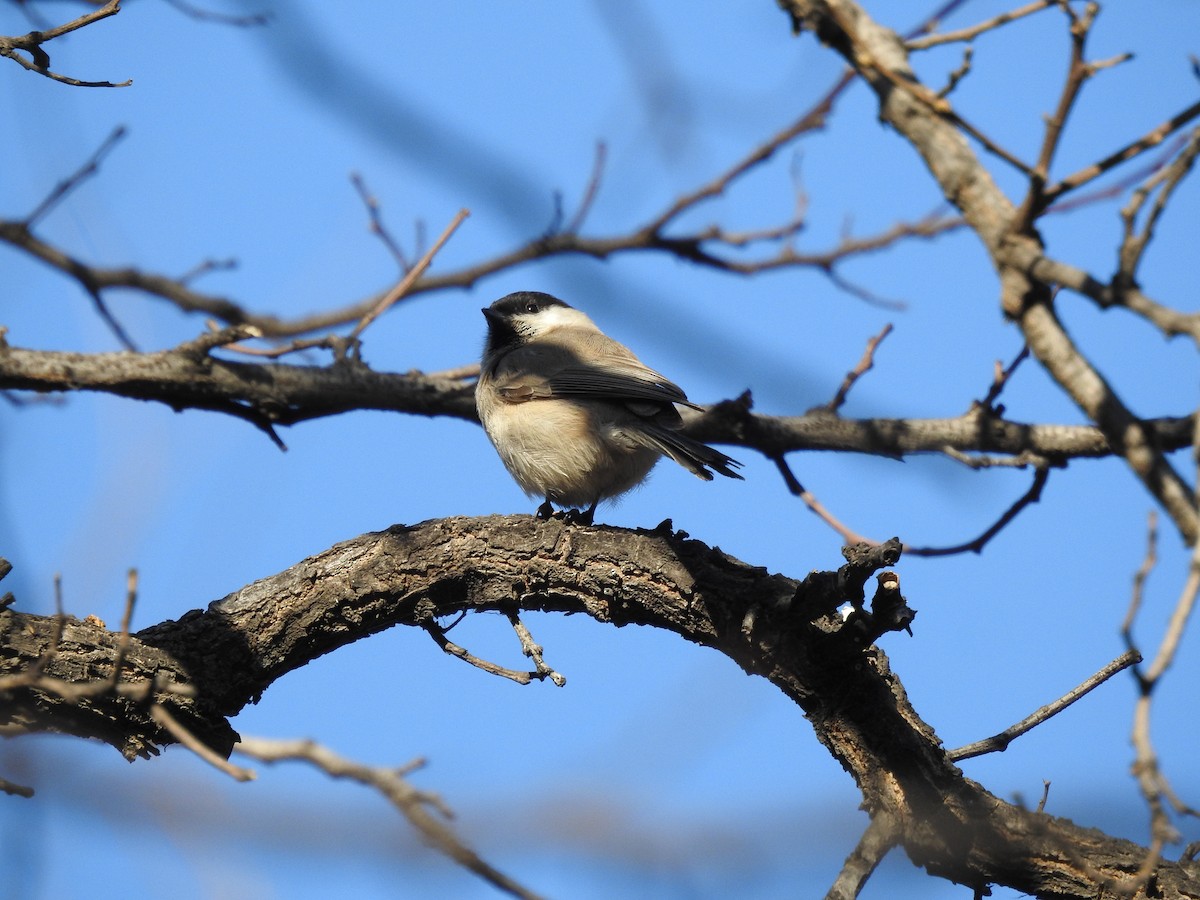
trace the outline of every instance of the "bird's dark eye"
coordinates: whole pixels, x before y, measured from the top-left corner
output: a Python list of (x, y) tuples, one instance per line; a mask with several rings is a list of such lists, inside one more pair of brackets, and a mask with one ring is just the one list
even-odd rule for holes
[(525, 304), (524, 311), (527, 313), (534, 313), (538, 312), (539, 308), (538, 304), (534, 301), (530, 301)]

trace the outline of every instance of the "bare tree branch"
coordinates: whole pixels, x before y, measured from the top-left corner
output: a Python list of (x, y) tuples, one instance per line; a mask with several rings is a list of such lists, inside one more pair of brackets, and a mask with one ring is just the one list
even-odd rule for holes
[[(399, 768), (369, 766), (346, 758), (321, 745), (309, 740), (275, 740), (242, 736), (234, 751), (267, 763), (294, 760), (307, 762), (333, 778), (351, 780), (376, 790), (403, 814), (412, 826), (436, 849), (502, 891), (525, 900), (537, 900), (538, 896), (486, 862), (441, 820), (454, 817), (438, 795), (418, 790), (404, 776), (424, 764), (423, 759)], [(431, 809), (442, 817), (431, 815)]]
[(1079, 685), (1058, 699), (1040, 708), (1030, 715), (1001, 732), (990, 737), (947, 752), (948, 758), (957, 762), (989, 753), (1006, 751), (1011, 742), (1064, 710), (1078, 700), (1120, 672), (1140, 662), (1142, 658), (1140, 653), (1135, 650), (1128, 650), (1125, 654), (1112, 661)]
[(1002, 13), (976, 25), (948, 32), (938, 33), (908, 39), (907, 44), (908, 49), (913, 51), (922, 50), (952, 42), (970, 42), (980, 35), (998, 28), (1018, 19), (1041, 11), (1057, 4), (1058, 0), (1035, 0), (1021, 7)]
[[(102, 7), (84, 14), (74, 20), (47, 30), (31, 32), (23, 36), (13, 37), (0, 36), (0, 55), (12, 59), (24, 68), (64, 84), (85, 87), (124, 87), (132, 84), (132, 79), (119, 83), (103, 81), (83, 81), (54, 72), (50, 69), (51, 59), (43, 45), (54, 39), (120, 12), (120, 0), (109, 0)], [(23, 57), (22, 52), (30, 54), (30, 58)]]
[[(864, 585), (874, 572), (897, 561), (900, 543), (846, 549), (847, 564), (836, 572), (814, 572), (800, 582), (747, 565), (700, 543), (665, 532), (575, 526), (523, 517), (441, 520), (364, 535), (235, 592), (202, 610), (144, 629), (131, 639), (121, 683), (128, 683), (152, 665), (160, 679), (192, 688), (194, 699), (163, 695), (158, 702), (219, 754), (233, 749), (232, 733), (223, 722), (277, 679), (321, 654), (396, 624), (420, 627), (432, 618), (482, 610), (582, 613), (612, 625), (649, 624), (724, 653), (747, 672), (762, 675), (802, 708), (822, 742), (854, 778), (874, 815), (885, 815), (900, 828), (895, 838), (916, 864), (967, 885), (1004, 884), (1028, 893), (1079, 898), (1094, 896), (1096, 877), (1122, 878), (1142, 866), (1146, 849), (1057, 818), (1003, 803), (960, 774), (929, 727), (916, 715), (873, 637), (912, 618), (889, 619), (889, 605), (901, 601), (894, 573), (882, 573), (870, 613), (864, 607)], [(24, 666), (42, 655), (54, 635), (54, 618), (0, 612), (0, 671)], [(27, 728), (96, 733), (96, 719), (70, 719), (81, 709), (46, 706), (53, 698), (22, 688), (8, 694), (0, 712)], [(104, 693), (90, 700), (93, 715), (111, 714), (108, 737), (124, 748), (175, 739), (147, 718), (144, 707)], [(47, 661), (48, 676), (83, 655), (103, 681), (116, 654), (116, 636), (96, 625), (66, 622), (64, 648)], [(1162, 860), (1154, 873), (1163, 893), (1200, 889), (1193, 867)], [(836, 610), (848, 602), (857, 610), (845, 619)], [(622, 558), (619, 570), (605, 561)]]
[(900, 831), (887, 813), (879, 813), (872, 818), (854, 850), (846, 860), (837, 878), (825, 896), (825, 900), (853, 900), (858, 897), (862, 889), (879, 864), (896, 843)]
[[(357, 359), (345, 358), (325, 367), (241, 362), (210, 356), (209, 351), (254, 333), (253, 329), (240, 328), (208, 333), (173, 349), (147, 353), (69, 353), (22, 349), (6, 344), (0, 329), (0, 389), (48, 392), (94, 391), (163, 403), (175, 409), (208, 410), (242, 418), (273, 435), (272, 428), (355, 410), (383, 410), (477, 421), (473, 384), (458, 376), (472, 370), (435, 375), (376, 372)], [(800, 416), (768, 416), (751, 413), (748, 398), (715, 404), (704, 413), (685, 413), (689, 433), (701, 440), (750, 447), (771, 458), (798, 450), (843, 450), (898, 458), (915, 453), (956, 453), (1031, 454), (1042, 460), (1059, 463), (1072, 458), (1103, 458), (1114, 454), (1103, 432), (1096, 427), (1022, 423), (1004, 419), (978, 407), (951, 419), (848, 419), (819, 410)], [(1142, 421), (1142, 427), (1158, 447), (1168, 451), (1191, 445), (1194, 430), (1191, 417), (1169, 417)]]
[[(1158, 445), (1108, 381), (1067, 334), (1052, 305), (1051, 284), (1040, 279), (1036, 266), (1043, 256), (1038, 238), (1020, 227), (1022, 218), (972, 151), (966, 136), (979, 140), (979, 135), (952, 112), (946, 100), (933, 95), (911, 69), (902, 39), (876, 23), (852, 0), (783, 0), (794, 21), (808, 27), (859, 71), (878, 95), (881, 117), (907, 139), (926, 163), (946, 198), (956, 206), (984, 245), (1000, 275), (1000, 309), (1018, 324), (1035, 357), (1068, 395), (1098, 427), (1152, 496), (1163, 506), (1189, 545), (1200, 538), (1200, 520), (1189, 489)], [(1098, 165), (1108, 168), (1154, 145), (1200, 112), (1199, 104), (1171, 118), (1163, 126)], [(1045, 192), (1051, 199), (1095, 176), (1068, 177)], [(1034, 169), (1026, 166), (1026, 175), (1034, 176)]]

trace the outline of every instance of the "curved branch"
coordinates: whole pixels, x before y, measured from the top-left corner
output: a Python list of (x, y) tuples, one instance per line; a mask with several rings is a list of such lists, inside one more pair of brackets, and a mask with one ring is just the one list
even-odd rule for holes
[[(862, 605), (863, 587), (872, 572), (897, 560), (899, 543), (847, 550), (847, 564), (836, 572), (815, 572), (800, 582), (750, 566), (696, 541), (669, 532), (574, 526), (522, 517), (450, 518), (366, 535), (341, 544), (178, 619), (146, 628), (129, 640), (120, 685), (144, 682), (149, 673), (190, 688), (195, 698), (165, 693), (159, 701), (192, 730), (229, 753), (234, 739), (225, 719), (259, 696), (273, 681), (326, 652), (399, 623), (413, 626), (466, 611), (541, 611), (585, 614), (603, 623), (654, 626), (723, 653), (749, 673), (764, 677), (802, 708), (821, 742), (856, 780), (872, 817), (885, 816), (912, 860), (935, 873), (978, 888), (996, 882), (1038, 895), (1093, 897), (1097, 875), (1117, 880), (1139, 869), (1145, 849), (1063, 820), (1003, 803), (968, 779), (951, 763), (932, 729), (920, 719), (872, 638), (883, 631)], [(67, 623), (54, 653), (48, 653), (56, 620), (7, 611), (0, 614), (0, 673), (26, 668), (40, 658), (47, 677), (73, 672), (81, 679), (108, 679), (115, 660), (117, 636), (94, 624)], [(0, 707), (8, 730), (49, 728), (104, 737), (129, 752), (168, 741), (139, 706), (118, 694), (97, 695), (83, 720), (64, 721), (72, 712), (31, 686), (15, 686)], [(1155, 874), (1164, 895), (1184, 889), (1200, 892), (1200, 879), (1189, 866), (1163, 861)], [(895, 611), (898, 581), (893, 573), (879, 580), (880, 617)], [(848, 601), (857, 610), (844, 619), (836, 609)], [(92, 728), (107, 713), (107, 728)]]

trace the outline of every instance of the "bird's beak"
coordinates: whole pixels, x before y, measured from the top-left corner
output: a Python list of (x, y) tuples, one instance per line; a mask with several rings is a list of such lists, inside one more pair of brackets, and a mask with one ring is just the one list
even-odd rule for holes
[(481, 311), (489, 323), (496, 323), (502, 320), (503, 316), (490, 308), (482, 308)]

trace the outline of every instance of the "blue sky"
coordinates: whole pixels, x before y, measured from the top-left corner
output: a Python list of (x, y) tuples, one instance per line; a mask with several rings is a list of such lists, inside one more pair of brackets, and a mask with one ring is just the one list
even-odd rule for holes
[[(794, 38), (775, 4), (589, 3), (468, 4), (258, 3), (218, 8), (272, 13), (268, 27), (243, 29), (190, 19), (166, 3), (143, 1), (50, 47), (56, 70), (84, 79), (135, 80), (119, 91), (73, 89), (1, 63), (0, 216), (22, 217), (121, 124), (129, 135), (39, 229), (85, 261), (181, 275), (206, 259), (238, 261), (196, 284), (259, 311), (293, 315), (345, 305), (389, 286), (397, 275), (348, 177), (361, 172), (393, 232), (411, 249), (417, 220), (432, 239), (462, 206), (473, 213), (433, 265), (440, 272), (491, 257), (548, 228), (559, 192), (569, 215), (586, 186), (598, 140), (607, 144), (607, 167), (584, 233), (623, 234), (720, 172), (804, 111), (839, 76), (840, 63), (809, 36)], [(865, 823), (852, 782), (817, 744), (797, 708), (724, 658), (664, 634), (537, 616), (527, 623), (568, 686), (515, 686), (449, 659), (424, 635), (394, 630), (342, 650), (276, 683), (233, 723), (244, 734), (311, 738), (378, 765), (429, 759), (413, 781), (448, 801), (462, 834), (492, 863), (550, 897), (822, 895)], [(23, 610), (49, 611), (53, 573), (62, 572), (67, 610), (119, 622), (128, 567), (141, 572), (135, 628), (179, 615), (361, 532), (448, 515), (532, 512), (477, 426), (369, 412), (338, 416), (285, 430), (286, 454), (240, 420), (83, 394), (55, 404), (0, 408), (0, 553), (17, 567), (5, 583)], [(647, 255), (550, 261), (405, 302), (367, 330), (363, 357), (380, 371), (440, 370), (476, 360), (484, 334), (479, 308), (512, 289), (548, 290), (579, 306), (702, 403), (753, 390), (759, 412), (795, 415), (829, 399), (871, 335), (895, 325), (843, 412), (846, 416), (955, 416), (988, 389), (994, 359), (1011, 360), (1022, 344), (999, 314), (995, 277), (972, 236), (959, 233), (851, 261), (841, 274), (905, 307), (869, 305), (805, 269), (738, 278)], [(0, 744), (0, 774), (37, 786), (37, 800), (0, 802), (0, 893), (28, 898), (121, 896), (130, 871), (183, 897), (492, 896), (495, 892), (423, 848), (380, 798), (296, 767), (263, 768), (257, 783), (237, 786), (178, 748), (130, 767), (110, 748), (43, 736)], [(1123, 650), (1118, 635), (1152, 502), (1120, 462), (1074, 462), (983, 555), (900, 562), (903, 589), (918, 612), (913, 635), (882, 640), (917, 709), (951, 747), (997, 732), (1073, 686)], [(912, 150), (878, 123), (872, 95), (853, 86), (827, 129), (796, 144), (679, 224), (751, 229), (781, 224), (793, 213), (796, 177), (809, 201), (800, 249), (817, 251), (939, 208), (940, 198)], [(1049, 811), (1144, 842), (1148, 818), (1129, 774), (1133, 684), (1121, 677), (1006, 751), (962, 766), (998, 796), (1035, 802), (1049, 779)], [(860, 533), (922, 545), (959, 543), (980, 533), (1028, 486), (1028, 472), (972, 472), (942, 457), (895, 461), (811, 453), (790, 460), (805, 486)], [(699, 540), (793, 578), (839, 565), (839, 539), (786, 492), (772, 464), (739, 451), (747, 481), (704, 483), (665, 463), (643, 489), (597, 515), (606, 524), (648, 527), (668, 516)], [(1196, 4), (1160, 0), (1105, 9), (1090, 47), (1097, 59), (1132, 49), (1137, 57), (1091, 82), (1076, 109), (1055, 171), (1066, 174), (1132, 139), (1195, 100)], [(964, 115), (1019, 155), (1033, 157), (1067, 63), (1062, 15), (1052, 11), (977, 42), (973, 72), (953, 96)], [(1196, 355), (1125, 315), (1064, 296), (1060, 314), (1139, 415), (1182, 414), (1195, 406)], [(117, 349), (115, 339), (74, 284), (0, 246), (0, 319), (13, 346), (90, 351)], [(1189, 638), (1155, 705), (1155, 741), (1167, 773), (1183, 797), (1197, 803), (1194, 641)], [(1197, 187), (1183, 186), (1147, 258), (1142, 284), (1165, 303), (1194, 309)], [(1043, 220), (1046, 244), (1064, 260), (1106, 277), (1114, 265), (1119, 200)], [(204, 323), (149, 299), (112, 294), (108, 305), (142, 348), (167, 347), (198, 334)], [(1033, 365), (1023, 367), (1003, 397), (1019, 421), (1080, 423), (1082, 417)], [(1151, 651), (1183, 582), (1185, 553), (1167, 528), (1138, 635)], [(520, 649), (503, 619), (479, 616), (457, 627), (454, 640), (485, 657), (520, 666)], [(966, 897), (893, 856), (863, 896)], [(937, 86), (961, 58), (956, 47), (919, 57), (917, 71)], [(947, 25), (970, 25), (1005, 6), (973, 1)], [(5, 3), (0, 34), (33, 27)], [(1019, 198), (1021, 181), (989, 160), (1001, 186)], [(896, 28), (895, 3), (867, 5)], [(55, 22), (73, 7), (46, 3), (39, 12)]]

